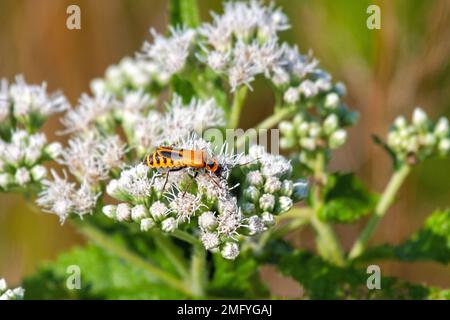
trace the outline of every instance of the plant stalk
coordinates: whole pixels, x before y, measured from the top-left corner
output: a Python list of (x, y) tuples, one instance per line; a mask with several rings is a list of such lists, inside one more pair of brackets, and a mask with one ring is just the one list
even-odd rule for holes
[(242, 88), (237, 89), (235, 93), (234, 94), (232, 106), (230, 115), (229, 120), (229, 128), (236, 128), (238, 127), (241, 114), (244, 103), (247, 94), (248, 88), (245, 86), (240, 87)]
[(207, 280), (206, 263), (206, 253), (204, 248), (200, 245), (196, 245), (192, 248), (193, 250), (191, 260), (191, 290), (193, 295), (197, 297), (205, 297), (205, 289)]
[(375, 230), (378, 225), (380, 220), (385, 214), (393, 202), (396, 195), (399, 189), (405, 180), (409, 173), (411, 168), (408, 164), (403, 164), (399, 169), (395, 171), (381, 197), (378, 202), (373, 215), (362, 232), (355, 242), (349, 254), (349, 258), (353, 259), (361, 255), (365, 249), (368, 242)]
[(185, 284), (171, 274), (152, 264), (123, 246), (118, 244), (112, 240), (103, 232), (86, 222), (82, 224), (77, 223), (77, 228), (82, 234), (102, 248), (110, 252), (131, 264), (143, 270), (152, 276), (171, 287), (189, 296), (193, 294)]
[(164, 235), (159, 232), (154, 232), (153, 237), (156, 243), (156, 244), (167, 257), (171, 262), (177, 270), (181, 277), (185, 279), (189, 278), (188, 264), (179, 249), (173, 243), (170, 238)]

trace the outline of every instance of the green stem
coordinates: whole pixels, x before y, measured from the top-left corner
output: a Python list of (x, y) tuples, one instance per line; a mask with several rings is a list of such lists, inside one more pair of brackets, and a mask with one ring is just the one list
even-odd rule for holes
[(152, 276), (171, 287), (189, 296), (193, 294), (185, 284), (171, 274), (150, 263), (128, 249), (112, 240), (105, 233), (94, 227), (86, 222), (82, 223), (76, 223), (78, 230), (89, 239), (99, 246), (115, 255), (133, 265), (143, 270)]
[(178, 247), (176, 247), (170, 239), (170, 238), (164, 235), (159, 232), (154, 232), (153, 237), (155, 240), (156, 244), (167, 257), (171, 262), (177, 270), (178, 273), (185, 279), (189, 279), (188, 263), (184, 258)]
[(237, 128), (239, 124), (240, 117), (244, 103), (247, 93), (248, 88), (245, 86), (240, 87), (242, 88), (237, 89), (235, 93), (234, 94), (232, 106), (228, 124), (230, 129), (231, 128)]
[(192, 245), (196, 245), (200, 244), (200, 241), (196, 238), (188, 233), (180, 230), (176, 230), (170, 234), (172, 235), (172, 236), (178, 239), (186, 242)]
[[(291, 107), (286, 107), (278, 111), (255, 126), (255, 129), (269, 129), (275, 126), (280, 122), (284, 120), (293, 116), (297, 112), (297, 108)], [(237, 147), (240, 148), (245, 142), (247, 137), (244, 135), (239, 138), (237, 142)]]
[(197, 0), (170, 0), (169, 10), (170, 14), (171, 25), (175, 27), (184, 26), (192, 28), (196, 28), (200, 23), (199, 13)]
[(200, 245), (193, 246), (193, 251), (191, 259), (191, 290), (195, 297), (205, 297), (205, 289), (207, 280), (206, 263), (206, 253), (204, 248)]
[(315, 182), (312, 187), (311, 190), (313, 198), (313, 204), (312, 206), (314, 213), (311, 218), (311, 223), (317, 234), (317, 245), (319, 254), (323, 256), (326, 259), (338, 265), (344, 265), (344, 254), (332, 227), (328, 223), (321, 221), (318, 217), (319, 213), (323, 206), (323, 201), (320, 189), (322, 185), (326, 182), (325, 165), (325, 155), (322, 153), (318, 153), (314, 170), (314, 174)]
[(349, 258), (353, 259), (357, 257), (362, 254), (368, 242), (375, 230), (380, 220), (385, 214), (393, 202), (396, 194), (408, 175), (411, 169), (410, 165), (404, 164), (399, 169), (395, 171), (381, 197), (378, 202), (373, 214), (371, 218), (362, 232), (355, 242), (349, 254)]

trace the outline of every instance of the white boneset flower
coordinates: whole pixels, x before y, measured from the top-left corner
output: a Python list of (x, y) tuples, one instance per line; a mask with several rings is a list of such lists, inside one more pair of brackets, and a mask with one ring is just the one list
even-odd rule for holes
[(237, 243), (231, 242), (226, 242), (224, 246), (221, 251), (222, 256), (226, 259), (230, 260), (234, 260), (239, 254), (239, 247)]
[(97, 199), (100, 195), (93, 192), (88, 184), (82, 183), (80, 187), (76, 192), (74, 196), (73, 202), (75, 207), (74, 211), (81, 217), (87, 214), (91, 214), (97, 203)]
[(269, 176), (266, 181), (264, 187), (264, 192), (269, 193), (273, 193), (271, 194), (278, 192), (281, 188), (282, 184), (280, 180), (276, 177), (272, 176)]
[(211, 250), (219, 246), (220, 242), (219, 236), (217, 233), (209, 232), (205, 232), (204, 234), (203, 232), (200, 238), (206, 250)]
[(253, 235), (258, 234), (264, 231), (265, 227), (264, 222), (261, 218), (255, 215), (254, 215), (249, 218), (248, 219), (248, 226), (250, 233), (250, 235)]
[(177, 224), (176, 220), (172, 217), (169, 217), (161, 222), (161, 229), (165, 232), (169, 233), (175, 231), (176, 227), (177, 229)]
[(125, 221), (129, 221), (131, 216), (131, 209), (128, 203), (119, 203), (121, 204), (117, 205), (116, 213), (116, 217), (119, 222)]
[(426, 114), (421, 108), (418, 107), (414, 110), (412, 120), (414, 125), (421, 126), (424, 124), (425, 124), (428, 119), (427, 115)]
[(140, 230), (144, 232), (148, 231), (154, 227), (155, 226), (155, 222), (150, 218), (145, 218), (140, 221)]
[(138, 222), (148, 216), (148, 212), (147, 208), (143, 205), (137, 205), (132, 208), (131, 215), (132, 220)]
[(347, 139), (347, 132), (343, 129), (339, 129), (332, 133), (329, 139), (329, 145), (331, 149), (335, 149), (338, 148), (344, 144), (346, 144), (345, 143)]
[(0, 173), (0, 187), (1, 187), (5, 189), (9, 186), (15, 182), (14, 178), (11, 174), (7, 173)]
[(268, 212), (263, 212), (261, 216), (262, 220), (266, 226), (273, 226), (275, 223), (275, 216), (272, 214)]
[(175, 190), (176, 194), (172, 193), (169, 197), (170, 204), (169, 202), (170, 211), (175, 212), (177, 217), (177, 221), (182, 223), (190, 220), (190, 218), (194, 216), (196, 212), (202, 205), (201, 200), (199, 195), (196, 196), (188, 192), (182, 192), (179, 190)]
[(284, 196), (283, 196), (278, 199), (278, 207), (277, 209), (278, 213), (283, 213), (288, 211), (292, 208), (293, 204), (293, 200), (291, 198)]
[(8, 287), (7, 286), (6, 280), (4, 278), (0, 278), (0, 292), (6, 291)]
[(449, 122), (447, 118), (443, 117), (441, 117), (436, 124), (434, 132), (436, 136), (441, 137), (446, 137), (449, 133)]
[(399, 116), (394, 120), (394, 124), (397, 129), (402, 129), (406, 128), (407, 124), (407, 122), (406, 118), (402, 116)]
[(260, 196), (260, 191), (255, 186), (251, 185), (252, 186), (248, 186), (244, 191), (244, 196), (245, 198), (253, 203), (256, 203), (258, 200)]
[(236, 198), (227, 199), (223, 200), (219, 199), (219, 214), (217, 217), (218, 225), (217, 230), (219, 234), (223, 234), (229, 237), (233, 236), (233, 235), (237, 234), (237, 230), (242, 224), (242, 215), (240, 210), (236, 202)]
[(271, 194), (264, 194), (260, 197), (259, 201), (259, 205), (260, 207), (263, 211), (267, 211), (269, 212), (273, 211), (275, 204), (275, 197)]
[(52, 142), (45, 147), (45, 153), (49, 155), (52, 159), (56, 159), (62, 154), (63, 150), (63, 149), (62, 145), (58, 142)]
[(336, 114), (330, 114), (324, 121), (323, 126), (325, 133), (330, 134), (336, 130), (339, 126), (339, 120)]
[(150, 208), (150, 213), (154, 220), (155, 219), (157, 221), (162, 220), (167, 214), (169, 209), (167, 207), (164, 203), (160, 201), (157, 201), (153, 203)]
[(284, 99), (287, 103), (291, 104), (295, 104), (296, 103), (300, 100), (300, 95), (299, 88), (294, 87), (290, 87), (284, 94)]
[(439, 143), (438, 148), (441, 153), (446, 154), (450, 151), (450, 139), (448, 138), (443, 138)]
[(264, 179), (263, 176), (260, 171), (255, 170), (250, 172), (249, 172), (246, 177), (247, 182), (251, 185), (256, 186), (260, 186), (264, 183)]
[(31, 181), (31, 175), (27, 168), (21, 167), (23, 168), (18, 168), (15, 175), (15, 181), (19, 186), (23, 186), (27, 184), (27, 183)]
[(161, 69), (162, 70), (170, 74), (178, 73), (183, 68), (189, 55), (189, 50), (192, 42), (195, 36), (195, 31), (192, 29), (179, 28), (181, 29), (170, 28), (170, 37), (165, 37), (157, 33), (153, 28), (150, 31), (154, 38), (154, 42), (152, 44), (145, 42), (143, 46), (143, 55), (144, 57), (156, 62)]
[(109, 218), (112, 219), (116, 219), (117, 206), (115, 205), (107, 205), (102, 208), (102, 210), (103, 214)]
[(208, 211), (203, 213), (199, 216), (198, 221), (200, 228), (204, 230), (214, 230), (217, 226), (217, 221), (216, 217), (214, 213), (210, 211)]
[(39, 181), (46, 177), (47, 175), (47, 170), (44, 166), (40, 165), (35, 165), (31, 170), (31, 175), (34, 181)]
[(324, 106), (329, 109), (335, 109), (339, 106), (340, 100), (339, 95), (333, 92), (326, 95), (325, 100)]
[(283, 180), (282, 183), (280, 191), (281, 194), (288, 197), (291, 197), (293, 193), (294, 189), (294, 185), (292, 181), (290, 180)]

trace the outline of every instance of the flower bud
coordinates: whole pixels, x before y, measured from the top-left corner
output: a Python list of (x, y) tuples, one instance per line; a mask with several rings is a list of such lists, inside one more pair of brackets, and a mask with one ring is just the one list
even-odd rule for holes
[(247, 202), (245, 202), (241, 204), (242, 211), (246, 214), (250, 214), (254, 212), (255, 210), (255, 205), (253, 203)]
[(23, 186), (30, 182), (31, 181), (31, 177), (30, 173), (27, 168), (22, 167), (22, 168), (17, 169), (16, 173), (15, 174), (15, 181), (19, 186)]
[(224, 246), (221, 251), (223, 258), (230, 260), (234, 260), (239, 254), (239, 247), (237, 243), (231, 242), (226, 242)]
[(121, 203), (117, 206), (116, 213), (116, 217), (119, 222), (126, 221), (130, 220), (131, 214), (131, 209), (128, 203)]
[(246, 179), (249, 184), (257, 187), (262, 185), (264, 182), (263, 176), (262, 175), (260, 171), (256, 170), (252, 171), (251, 171), (247, 174)]
[(55, 142), (51, 143), (45, 147), (45, 153), (46, 153), (53, 159), (55, 159), (59, 157), (62, 153), (63, 149), (62, 145), (58, 142)]
[(170, 217), (162, 221), (161, 225), (161, 229), (165, 232), (169, 233), (174, 231), (176, 229), (177, 225), (176, 220), (172, 217)]
[(143, 205), (136, 205), (138, 206), (134, 206), (131, 211), (131, 216), (132, 220), (138, 222), (147, 217), (148, 217), (148, 212), (147, 208)]
[(166, 205), (160, 201), (156, 201), (158, 202), (154, 202), (150, 208), (150, 213), (153, 218), (157, 221), (159, 221), (166, 216), (168, 209)]
[(292, 207), (293, 206), (293, 202), (291, 198), (283, 196), (278, 199), (277, 209), (276, 207), (276, 213), (279, 214), (289, 211)]
[(266, 226), (272, 226), (276, 223), (274, 215), (268, 212), (263, 212), (261, 216), (262, 220)]
[(252, 215), (248, 220), (248, 226), (250, 233), (250, 235), (253, 235), (258, 234), (264, 231), (265, 227), (265, 226), (262, 219), (259, 217), (255, 215)]
[(402, 116), (398, 116), (394, 121), (394, 126), (398, 129), (402, 129), (406, 128), (407, 124), (407, 122), (406, 118)]
[(325, 120), (323, 126), (324, 130), (326, 134), (330, 134), (336, 130), (338, 128), (339, 124), (339, 120), (336, 114), (330, 114)]
[(266, 181), (264, 187), (264, 192), (273, 194), (277, 192), (281, 189), (281, 181), (276, 177), (268, 177)]
[(32, 177), (34, 181), (39, 181), (46, 177), (47, 175), (47, 170), (44, 166), (40, 165), (37, 165), (32, 168), (31, 173)]
[(107, 205), (102, 208), (102, 210), (103, 214), (109, 218), (114, 219), (116, 218), (117, 205)]
[(213, 249), (219, 246), (220, 242), (220, 241), (219, 237), (217, 233), (206, 232), (201, 235), (201, 241), (206, 249), (209, 250)]
[(281, 123), (280, 121), (279, 128), (281, 133), (287, 135), (292, 135), (294, 131), (294, 126), (292, 122), (286, 121), (282, 121)]
[(335, 149), (340, 147), (341, 146), (346, 142), (347, 136), (347, 132), (343, 129), (339, 129), (331, 134), (329, 141), (329, 145), (331, 149)]
[(325, 108), (332, 109), (336, 109), (338, 106), (340, 102), (340, 100), (339, 95), (333, 92), (328, 94), (327, 95), (325, 99), (325, 105), (324, 103)]
[(289, 104), (294, 104), (298, 102), (300, 98), (300, 94), (299, 89), (294, 87), (290, 87), (284, 94), (284, 101)]
[(271, 194), (263, 194), (259, 200), (259, 204), (260, 208), (264, 211), (272, 212), (274, 208), (275, 204), (275, 197)]
[(428, 118), (426, 114), (421, 108), (418, 107), (414, 110), (412, 120), (413, 124), (417, 126), (421, 126), (425, 124), (427, 122)]
[(148, 231), (155, 226), (155, 222), (150, 218), (145, 218), (140, 221), (140, 230), (144, 232)]
[(300, 200), (306, 198), (309, 192), (309, 185), (307, 181), (305, 180), (299, 180), (295, 182), (293, 186), (294, 187), (293, 196), (294, 200)]
[(294, 188), (293, 182), (290, 180), (283, 180), (282, 183), (281, 187), (280, 192), (282, 195), (290, 197), (292, 195)]
[(214, 230), (217, 226), (217, 220), (214, 213), (210, 211), (206, 211), (208, 212), (205, 212), (199, 217), (198, 222), (201, 229), (208, 230)]
[(253, 203), (257, 202), (260, 196), (260, 192), (254, 185), (250, 186), (244, 190), (244, 197), (248, 200)]
[(445, 155), (450, 151), (450, 140), (449, 138), (445, 138), (440, 141), (438, 146), (439, 152), (440, 152)]
[(447, 118), (443, 117), (441, 117), (436, 124), (434, 132), (436, 136), (441, 137), (446, 137), (449, 133), (449, 122)]
[(0, 176), (0, 187), (4, 188), (5, 189), (10, 185), (14, 183), (14, 178), (11, 174), (7, 173), (1, 173)]

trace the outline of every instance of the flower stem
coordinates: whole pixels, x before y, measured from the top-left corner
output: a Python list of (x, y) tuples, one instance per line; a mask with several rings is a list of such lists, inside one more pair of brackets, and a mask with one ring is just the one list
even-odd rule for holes
[(349, 259), (354, 259), (362, 254), (370, 238), (374, 232), (380, 220), (385, 214), (393, 202), (396, 194), (408, 175), (411, 169), (410, 165), (404, 164), (399, 169), (395, 171), (381, 197), (378, 202), (373, 215), (360, 235), (355, 242), (349, 254)]
[(171, 274), (163, 270), (136, 254), (132, 252), (127, 248), (115, 242), (103, 232), (86, 222), (81, 223), (76, 223), (78, 230), (89, 239), (99, 246), (115, 255), (133, 265), (143, 270), (152, 276), (171, 287), (189, 296), (193, 294), (185, 284)]
[(193, 251), (191, 259), (191, 290), (194, 296), (199, 297), (205, 297), (205, 289), (207, 280), (206, 261), (206, 253), (204, 248), (200, 245), (193, 246)]
[(154, 232), (153, 237), (155, 240), (156, 244), (167, 257), (171, 262), (177, 270), (178, 273), (185, 279), (189, 279), (188, 263), (184, 258), (178, 247), (174, 245), (170, 238), (164, 235), (159, 232)]
[(240, 117), (241, 113), (247, 93), (248, 88), (245, 86), (240, 87), (242, 88), (237, 89), (235, 93), (234, 94), (232, 106), (230, 115), (229, 120), (229, 128), (236, 128), (239, 124)]
[(312, 205), (314, 212), (310, 221), (317, 234), (317, 245), (319, 254), (324, 258), (338, 265), (344, 265), (344, 254), (332, 227), (327, 223), (322, 221), (318, 218), (320, 210), (323, 206), (323, 202), (322, 195), (320, 191), (321, 186), (325, 183), (326, 176), (324, 171), (325, 169), (325, 158), (323, 153), (318, 153), (316, 160), (316, 165), (314, 169), (314, 174), (315, 182), (312, 187), (311, 190), (313, 198)]
[(172, 236), (178, 239), (186, 242), (192, 245), (196, 245), (200, 244), (200, 241), (196, 238), (188, 233), (177, 229), (171, 233)]

